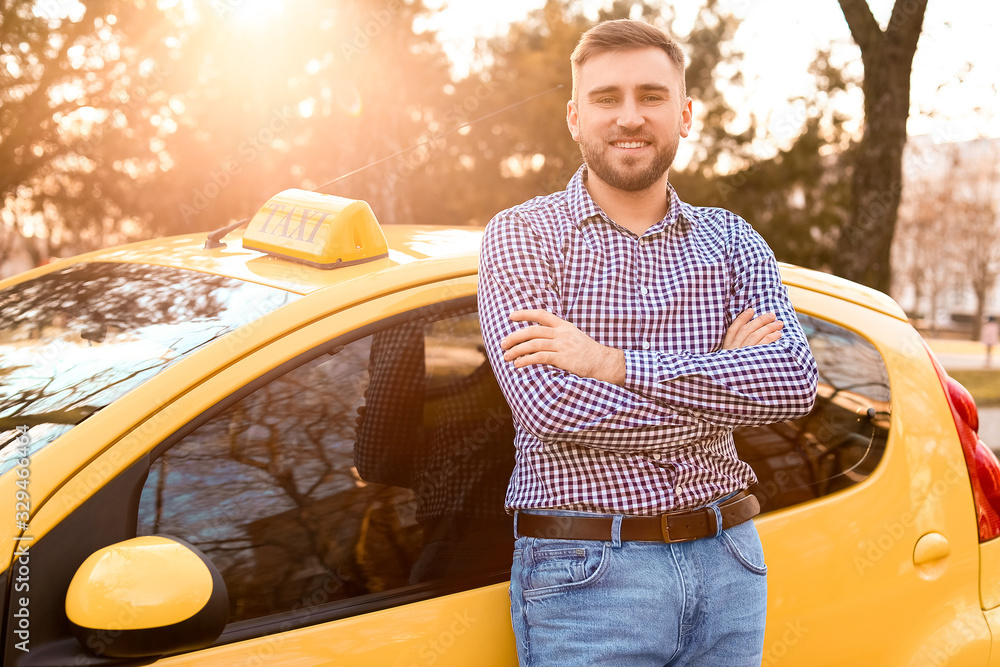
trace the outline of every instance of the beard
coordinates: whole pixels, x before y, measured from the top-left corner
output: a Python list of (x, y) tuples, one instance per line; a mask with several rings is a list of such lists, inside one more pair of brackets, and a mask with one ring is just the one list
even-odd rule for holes
[[(647, 189), (655, 184), (667, 171), (674, 161), (679, 143), (679, 136), (675, 136), (665, 145), (652, 144), (657, 148), (652, 160), (646, 165), (640, 164), (641, 157), (622, 155), (615, 165), (608, 155), (611, 149), (608, 142), (603, 140), (594, 140), (581, 136), (579, 143), (582, 156), (590, 171), (611, 187), (628, 192), (635, 192)], [(639, 137), (617, 137), (625, 141)]]

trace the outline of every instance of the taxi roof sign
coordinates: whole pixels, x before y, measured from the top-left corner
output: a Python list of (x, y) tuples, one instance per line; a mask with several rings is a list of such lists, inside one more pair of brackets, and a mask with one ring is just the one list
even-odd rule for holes
[(243, 237), (243, 248), (252, 249), (321, 268), (334, 268), (388, 257), (388, 246), (380, 225), (367, 202), (355, 200), (298, 189), (289, 189), (279, 193), (267, 201), (252, 218)]

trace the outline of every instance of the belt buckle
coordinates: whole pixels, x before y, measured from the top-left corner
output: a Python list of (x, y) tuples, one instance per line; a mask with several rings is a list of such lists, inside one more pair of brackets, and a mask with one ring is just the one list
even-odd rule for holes
[(670, 537), (669, 532), (669, 521), (670, 513), (660, 515), (660, 530), (662, 538), (665, 543), (670, 543), (673, 541)]
[[(662, 514), (659, 518), (660, 522), (660, 531), (663, 541), (669, 543), (675, 543), (692, 541), (715, 534), (718, 530), (719, 523), (715, 511), (707, 507), (694, 512), (682, 511)], [(705, 535), (687, 535), (680, 537), (670, 537), (669, 523), (671, 518), (679, 515), (690, 514), (703, 513), (707, 522), (711, 527)]]

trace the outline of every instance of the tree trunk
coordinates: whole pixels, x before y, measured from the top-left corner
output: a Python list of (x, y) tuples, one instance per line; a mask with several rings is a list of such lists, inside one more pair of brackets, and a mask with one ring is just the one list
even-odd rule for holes
[(982, 327), (985, 317), (985, 312), (987, 297), (987, 290), (976, 287), (975, 292), (976, 305), (973, 320), (973, 325), (971, 335), (971, 339), (977, 341), (981, 340), (982, 331)]
[(852, 176), (849, 218), (839, 237), (835, 270), (842, 276), (885, 292), (891, 288), (890, 253), (902, 188), (902, 156), (906, 141), (906, 123), (909, 111), (911, 65), (928, 0), (896, 0), (889, 23), (885, 31), (880, 28), (865, 0), (838, 0), (855, 41), (861, 49), (864, 68), (865, 123)]

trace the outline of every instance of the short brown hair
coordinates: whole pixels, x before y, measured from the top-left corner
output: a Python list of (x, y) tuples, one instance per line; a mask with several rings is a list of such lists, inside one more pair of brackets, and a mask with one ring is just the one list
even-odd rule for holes
[(600, 52), (632, 49), (646, 47), (654, 47), (663, 50), (677, 67), (681, 74), (682, 94), (686, 95), (686, 86), (684, 82), (685, 64), (685, 55), (678, 41), (665, 31), (641, 20), (625, 19), (618, 19), (601, 22), (585, 32), (578, 42), (571, 56), (573, 86), (572, 97), (576, 101), (578, 94), (578, 70), (589, 57)]

